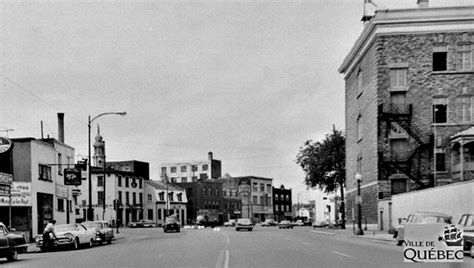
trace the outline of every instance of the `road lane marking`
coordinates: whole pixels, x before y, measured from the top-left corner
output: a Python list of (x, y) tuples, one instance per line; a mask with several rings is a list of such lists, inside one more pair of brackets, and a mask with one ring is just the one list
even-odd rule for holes
[(227, 242), (227, 244), (230, 244), (230, 238), (228, 234), (226, 234)]
[(352, 258), (354, 257), (343, 253), (342, 253), (335, 251), (332, 252), (334, 253), (345, 257)]
[(229, 250), (226, 250), (225, 254), (224, 267), (224, 268), (228, 268), (229, 266)]
[(217, 268), (221, 268), (222, 266), (222, 264), (224, 256), (224, 251), (220, 251), (219, 254), (216, 265), (215, 267)]

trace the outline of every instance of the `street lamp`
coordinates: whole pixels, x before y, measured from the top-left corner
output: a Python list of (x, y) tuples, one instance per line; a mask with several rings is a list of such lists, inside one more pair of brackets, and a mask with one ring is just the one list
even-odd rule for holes
[[(102, 116), (112, 114), (124, 116), (126, 115), (126, 112), (105, 112), (107, 113), (103, 113), (96, 116), (91, 119), (91, 117), (89, 114), (88, 121), (88, 185), (89, 203), (87, 213), (87, 219), (90, 221), (94, 221), (93, 217), (92, 196), (92, 192), (91, 171), (91, 123), (96, 119)], [(104, 177), (104, 181), (105, 183), (105, 179)]]
[(358, 225), (355, 235), (362, 235), (364, 234), (362, 230), (362, 216), (361, 205), (362, 201), (361, 194), (360, 184), (362, 180), (362, 175), (359, 173), (358, 172), (355, 176), (355, 178), (357, 182), (357, 194), (356, 201), (358, 208), (358, 217), (357, 221)]

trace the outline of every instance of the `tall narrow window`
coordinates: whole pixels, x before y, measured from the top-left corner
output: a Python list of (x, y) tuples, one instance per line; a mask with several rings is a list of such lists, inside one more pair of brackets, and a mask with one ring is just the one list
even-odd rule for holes
[(433, 122), (436, 123), (446, 123), (447, 121), (447, 105), (445, 104), (437, 104), (433, 105)]
[(362, 70), (359, 69), (357, 75), (357, 97), (361, 95), (363, 91), (363, 85), (362, 74)]
[(474, 69), (473, 67), (474, 55), (473, 51), (472, 51), (474, 46), (470, 44), (462, 44), (464, 45), (459, 45), (458, 49), (458, 70), (463, 71), (470, 71)]
[(62, 166), (62, 154), (60, 153), (58, 153), (58, 174), (61, 175), (62, 175), (62, 171), (63, 167)]
[(433, 52), (432, 57), (433, 71), (446, 71), (447, 69), (447, 47), (445, 46), (435, 46)]
[(446, 164), (445, 158), (445, 154), (444, 152), (442, 153), (436, 153), (436, 171), (438, 172), (442, 171), (446, 171), (446, 167), (445, 162)]
[(391, 92), (390, 95), (390, 104), (391, 104), (390, 108), (390, 112), (393, 114), (404, 114), (408, 113), (408, 108), (406, 104), (406, 91), (400, 91), (398, 92)]
[(357, 131), (356, 141), (360, 141), (362, 138), (363, 132), (362, 121), (362, 117), (360, 114), (357, 119), (356, 125)]

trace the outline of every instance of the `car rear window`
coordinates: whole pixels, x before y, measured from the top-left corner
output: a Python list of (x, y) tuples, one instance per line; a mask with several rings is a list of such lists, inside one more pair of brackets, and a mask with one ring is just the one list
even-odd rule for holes
[(240, 219), (239, 218), (238, 223), (246, 224), (250, 224), (251, 223), (250, 219)]

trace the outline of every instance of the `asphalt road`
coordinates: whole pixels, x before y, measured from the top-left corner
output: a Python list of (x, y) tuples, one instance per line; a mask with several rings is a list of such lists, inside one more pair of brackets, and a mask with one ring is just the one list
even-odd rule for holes
[(45, 253), (31, 253), (20, 255), (18, 262), (9, 263), (0, 259), (0, 267), (183, 267), (213, 267), (217, 268), (238, 267), (417, 267), (473, 267), (474, 260), (467, 256), (462, 264), (415, 264), (403, 262), (402, 248), (394, 245), (365, 239), (352, 238), (343, 236), (317, 233), (307, 227), (280, 230), (273, 227), (257, 227), (252, 232), (244, 231), (236, 232), (234, 228), (221, 228), (218, 232), (210, 228), (204, 229), (184, 229), (179, 233), (163, 233), (161, 228), (145, 229), (122, 229), (116, 240), (110, 245), (96, 246), (75, 251), (61, 251)]

